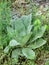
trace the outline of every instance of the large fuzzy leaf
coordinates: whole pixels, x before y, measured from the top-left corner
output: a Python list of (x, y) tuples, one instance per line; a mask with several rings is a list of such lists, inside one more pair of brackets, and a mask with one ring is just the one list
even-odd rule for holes
[(12, 58), (18, 58), (19, 52), (18, 48), (17, 50), (16, 48), (13, 52), (12, 50)]
[(4, 50), (4, 53), (8, 53), (10, 49), (10, 46), (6, 46)]
[(26, 16), (25, 15), (21, 17), (22, 22), (24, 25), (26, 29), (27, 33), (31, 33), (30, 32), (32, 28), (31, 22), (32, 18), (32, 17), (31, 13), (30, 15)]
[(27, 16), (25, 15), (20, 18), (18, 18), (15, 20), (11, 20), (10, 24), (15, 31), (16, 29), (17, 35), (22, 36), (26, 35), (26, 34), (30, 33), (30, 32), (32, 28), (31, 22), (32, 18), (32, 15), (31, 14)]
[[(8, 28), (7, 26), (8, 36), (13, 39), (15, 38), (20, 44), (21, 42), (21, 45), (24, 45), (29, 39), (31, 35), (31, 31), (32, 27), (31, 23), (32, 15), (31, 14), (27, 16), (25, 15), (20, 18), (17, 19), (13, 21), (14, 20), (11, 20), (10, 25)], [(10, 28), (10, 26), (11, 26), (11, 27)]]
[(23, 37), (22, 38), (20, 42), (22, 42), (20, 44), (21, 46), (25, 45), (28, 41), (32, 34), (33, 33), (29, 33), (29, 34)]
[(18, 51), (20, 50), (15, 49), (17, 50), (12, 51), (12, 57), (11, 55), (12, 61), (13, 65), (14, 64), (18, 62), (19, 51), (18, 53)]
[(33, 29), (33, 34), (34, 32), (33, 36), (34, 35), (31, 41), (29, 42), (32, 42), (36, 40), (37, 39), (42, 37), (46, 29), (45, 26), (42, 26), (38, 31), (34, 31)]
[(19, 43), (15, 40), (14, 39), (10, 41), (9, 46), (11, 46), (11, 47), (19, 45)]
[(4, 53), (8, 53), (11, 47), (13, 47), (19, 45), (19, 43), (15, 40), (14, 39), (10, 41), (9, 45), (5, 47), (4, 52)]
[(17, 63), (19, 55), (21, 55), (21, 49), (16, 49), (12, 51), (12, 55), (11, 58), (15, 60), (16, 60)]
[(33, 43), (27, 46), (30, 47), (28, 48), (34, 49), (38, 48), (42, 46), (47, 42), (41, 38), (37, 40)]
[(23, 48), (22, 51), (23, 55), (28, 59), (34, 59), (35, 57), (35, 52), (32, 50), (28, 48)]

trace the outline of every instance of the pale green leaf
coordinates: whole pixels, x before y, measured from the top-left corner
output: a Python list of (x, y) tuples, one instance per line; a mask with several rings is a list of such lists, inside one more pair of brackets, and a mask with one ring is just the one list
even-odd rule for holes
[(33, 31), (35, 34), (36, 35), (32, 34), (35, 36), (31, 39), (33, 40), (29, 42), (31, 42), (35, 41), (37, 39), (42, 37), (46, 29), (45, 26), (42, 26), (39, 31), (36, 32), (35, 30), (35, 32)]
[(23, 55), (28, 59), (35, 59), (35, 52), (32, 50), (28, 48), (23, 48), (22, 51)]
[(9, 44), (9, 46), (13, 47), (19, 45), (19, 44), (16, 40), (12, 39)]
[(8, 53), (10, 49), (10, 46), (6, 46), (4, 50), (4, 53)]
[(16, 58), (15, 59), (17, 58), (18, 60), (18, 56), (21, 55), (21, 49), (16, 49), (12, 51), (12, 58)]
[(22, 40), (21, 42), (20, 40), (21, 44), (19, 45), (23, 45), (22, 46), (26, 44), (30, 37), (31, 37), (32, 33), (29, 33), (29, 34), (23, 37)]
[(28, 48), (34, 49), (38, 48), (42, 46), (47, 42), (41, 38), (37, 40), (33, 43), (27, 46), (30, 47)]
[(13, 21), (12, 19), (10, 23), (11, 27), (10, 26), (8, 27), (7, 28), (9, 38), (16, 39), (18, 43), (19, 42), (22, 46), (23, 45), (28, 41), (31, 36), (31, 31), (32, 27), (31, 22), (32, 18), (32, 14), (28, 14), (30, 15), (25, 16), (27, 15), (23, 15), (21, 18), (17, 18), (17, 19)]

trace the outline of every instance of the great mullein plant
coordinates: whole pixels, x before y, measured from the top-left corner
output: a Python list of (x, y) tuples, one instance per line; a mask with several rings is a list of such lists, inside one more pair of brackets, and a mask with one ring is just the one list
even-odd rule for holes
[[(42, 26), (42, 25), (39, 19), (37, 19), (33, 22), (33, 24), (31, 23), (32, 22), (32, 14), (29, 14), (29, 15), (24, 15), (21, 18), (18, 18), (15, 20), (11, 20), (10, 23), (9, 22), (10, 26), (7, 26), (7, 34), (10, 40), (9, 45), (5, 47), (5, 49), (4, 49), (4, 53), (7, 53), (7, 54), (10, 53), (10, 51), (11, 49), (14, 49), (14, 50), (12, 50), (11, 57), (13, 61), (12, 62), (14, 62), (14, 65), (15, 63), (18, 62), (18, 58), (19, 58), (19, 56), (22, 56), (22, 57), (24, 56), (25, 58), (32, 60), (35, 59), (36, 55), (35, 55), (35, 52), (33, 51), (34, 49), (41, 47), (43, 45), (46, 43), (46, 40), (43, 39), (42, 37), (46, 29), (46, 25), (44, 25)], [(14, 48), (15, 48), (15, 49)]]

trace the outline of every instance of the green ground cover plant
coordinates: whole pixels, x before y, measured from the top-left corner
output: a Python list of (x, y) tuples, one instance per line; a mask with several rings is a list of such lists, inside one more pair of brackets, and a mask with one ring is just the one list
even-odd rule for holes
[[(5, 2), (1, 2), (0, 5), (0, 50), (1, 48), (3, 52), (3, 56), (1, 56), (0, 61), (1, 64), (2, 62), (2, 61), (5, 56), (9, 57), (8, 61), (9, 60), (12, 60), (9, 62), (13, 65), (17, 64), (18, 63), (19, 63), (20, 58), (19, 60), (20, 57), (24, 59), (26, 59), (30, 61), (30, 60), (33, 61), (36, 59), (36, 54), (34, 50), (35, 50), (40, 47), (44, 45), (46, 42), (47, 41), (43, 39), (43, 36), (47, 28), (47, 25), (44, 24), (43, 26), (39, 18), (34, 19), (34, 21), (31, 19), (33, 18), (32, 13), (28, 15), (24, 15), (19, 18), (18, 18), (14, 20), (11, 18), (11, 10), (9, 5), (8, 4), (10, 3)], [(34, 65), (34, 61), (33, 63), (31, 62), (29, 62), (33, 65)]]

